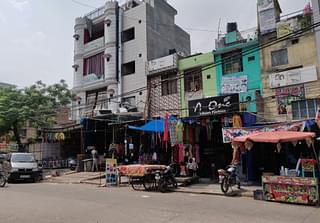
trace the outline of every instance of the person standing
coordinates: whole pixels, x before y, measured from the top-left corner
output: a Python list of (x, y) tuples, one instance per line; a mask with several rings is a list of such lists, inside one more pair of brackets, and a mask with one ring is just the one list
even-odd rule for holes
[(92, 156), (92, 172), (97, 171), (98, 171), (98, 153), (95, 147), (94, 146), (91, 152)]

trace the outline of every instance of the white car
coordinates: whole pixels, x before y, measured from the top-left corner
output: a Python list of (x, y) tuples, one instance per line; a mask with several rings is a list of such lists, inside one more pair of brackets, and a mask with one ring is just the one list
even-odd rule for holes
[(20, 180), (31, 180), (34, 182), (39, 181), (42, 177), (42, 170), (38, 165), (33, 154), (31, 153), (12, 153), (8, 155), (8, 159), (10, 167), (9, 168), (9, 175), (8, 177), (9, 181)]

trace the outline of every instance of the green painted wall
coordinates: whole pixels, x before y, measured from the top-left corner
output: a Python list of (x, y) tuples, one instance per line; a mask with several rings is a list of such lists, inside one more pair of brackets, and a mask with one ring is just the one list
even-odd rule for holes
[[(214, 56), (212, 52), (191, 56), (190, 57), (179, 60), (178, 67), (180, 74), (183, 75), (186, 70), (198, 67), (203, 67), (202, 76), (203, 96), (206, 97), (214, 96), (218, 95), (218, 90), (216, 72), (216, 68), (214, 67), (206, 67), (214, 64)], [(184, 109), (186, 109), (188, 105), (188, 101), (187, 103), (185, 100), (184, 78), (180, 78), (181, 90), (181, 99), (180, 97), (181, 103), (181, 107), (183, 109), (180, 116), (185, 117), (188, 115), (188, 111)]]
[[(216, 51), (215, 56), (215, 61), (217, 62), (216, 73), (218, 90), (218, 94), (221, 94), (221, 83), (222, 77), (237, 77), (246, 75), (248, 80), (247, 89), (248, 87), (248, 92), (244, 93), (240, 93), (240, 101), (246, 101), (246, 98), (249, 96), (255, 101), (255, 91), (258, 90), (262, 91), (261, 71), (260, 62), (260, 50), (252, 50), (259, 46), (257, 41), (256, 41), (248, 45), (248, 43), (242, 45), (238, 45), (234, 46), (235, 50), (242, 48), (243, 54), (242, 61), (243, 59), (243, 72), (234, 73), (230, 74), (223, 75), (221, 60), (221, 53), (225, 52), (226, 49), (220, 49)], [(252, 112), (256, 112), (257, 108), (256, 103), (254, 102), (247, 107), (248, 111)], [(249, 57), (254, 57), (255, 60), (249, 61)], [(228, 50), (232, 49), (232, 46), (228, 46)]]

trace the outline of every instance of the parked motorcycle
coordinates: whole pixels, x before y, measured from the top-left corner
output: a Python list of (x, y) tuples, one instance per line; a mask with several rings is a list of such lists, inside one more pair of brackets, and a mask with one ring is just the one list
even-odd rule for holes
[(239, 190), (240, 188), (240, 182), (237, 175), (237, 169), (236, 171), (237, 166), (231, 165), (229, 165), (225, 170), (223, 169), (218, 170), (219, 176), (219, 181), (221, 188), (222, 192), (226, 195), (231, 187), (232, 190), (232, 186), (237, 185)]
[(156, 171), (155, 175), (156, 185), (158, 186), (158, 190), (163, 193), (167, 191), (170, 188), (176, 188), (178, 187), (177, 182), (175, 178), (175, 176), (173, 172), (173, 168), (170, 164), (170, 166), (166, 166), (168, 167), (163, 171)]

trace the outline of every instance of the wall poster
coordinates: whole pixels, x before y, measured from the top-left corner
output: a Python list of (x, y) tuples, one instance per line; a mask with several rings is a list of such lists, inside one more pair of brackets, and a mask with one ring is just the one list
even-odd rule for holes
[(305, 95), (305, 92), (304, 85), (296, 85), (298, 86), (294, 86), (282, 88), (278, 88), (275, 93), (277, 98), (278, 104), (278, 114), (286, 114), (288, 113), (287, 109), (290, 104), (291, 106), (291, 102), (294, 101), (304, 99)]
[(236, 93), (247, 92), (248, 86), (247, 87), (248, 83), (247, 76), (241, 76), (239, 77), (222, 77), (221, 84), (221, 94), (232, 94)]

